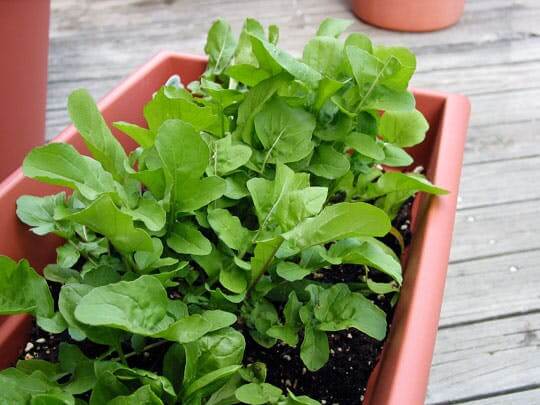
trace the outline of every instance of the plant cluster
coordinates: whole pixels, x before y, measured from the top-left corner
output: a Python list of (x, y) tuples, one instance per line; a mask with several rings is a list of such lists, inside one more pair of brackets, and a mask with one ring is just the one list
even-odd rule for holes
[[(327, 333), (353, 328), (382, 341), (387, 331), (386, 314), (371, 299), (378, 294), (397, 295), (402, 281), (400, 258), (378, 238), (393, 232), (391, 222), (403, 203), (417, 192), (444, 193), (419, 174), (385, 170), (381, 167), (408, 167), (413, 160), (403, 148), (421, 143), (429, 126), (406, 87), (415, 69), (415, 56), (405, 48), (374, 46), (365, 35), (354, 33), (338, 38), (350, 23), (336, 19), (325, 19), (298, 59), (277, 47), (278, 29), (272, 25), (266, 32), (257, 20), (247, 19), (237, 41), (227, 23), (218, 19), (211, 27), (207, 40), (208, 68), (201, 78), (185, 88), (178, 77), (171, 78), (144, 107), (147, 128), (124, 122), (113, 123), (139, 145), (128, 154), (111, 132), (89, 94), (83, 90), (74, 91), (67, 102), (70, 116), (93, 157), (83, 156), (70, 144), (53, 143), (33, 149), (22, 164), (26, 177), (72, 190), (48, 196), (21, 196), (17, 203), (17, 215), (37, 235), (55, 234), (66, 240), (57, 250), (57, 263), (46, 266), (41, 277), (26, 261), (0, 257), (0, 314), (31, 313), (40, 328), (52, 334), (68, 333), (72, 342), (91, 341), (104, 349), (98, 356), (89, 357), (74, 343), (61, 343), (57, 363), (36, 359), (20, 360), (15, 367), (0, 372), (0, 403), (63, 404), (317, 404), (317, 400), (287, 392), (265, 382), (265, 364), (244, 364), (245, 333), (262, 346), (271, 347), (279, 341), (299, 348), (301, 358), (310, 372), (322, 368), (329, 358)], [(326, 283), (317, 276), (341, 264), (355, 264), (361, 277), (357, 283)], [(129, 366), (134, 357), (161, 347), (166, 350), (159, 370)], [(367, 276), (370, 268), (386, 275), (386, 282), (374, 281)], [(60, 285), (57, 297), (52, 294), (49, 285)]]

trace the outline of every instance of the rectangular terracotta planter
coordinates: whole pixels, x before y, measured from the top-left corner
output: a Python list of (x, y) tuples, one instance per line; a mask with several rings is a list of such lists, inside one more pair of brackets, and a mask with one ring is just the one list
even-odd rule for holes
[[(449, 195), (430, 199), (422, 197), (416, 199), (413, 211), (413, 239), (408, 255), (402, 292), (387, 341), (379, 363), (371, 377), (364, 403), (371, 405), (394, 404), (423, 405), (428, 379), (446, 276), (469, 111), (469, 104), (466, 97), (415, 89), (417, 105), (432, 125), (425, 142), (411, 151), (417, 164), (426, 168), (428, 178), (436, 184), (451, 191)], [(165, 52), (160, 53), (100, 101), (99, 106), (107, 122), (122, 120), (144, 125), (142, 113), (143, 106), (157, 89), (173, 74), (179, 74), (184, 84), (197, 79), (205, 69), (206, 58)], [(53, 186), (45, 185), (23, 177), (20, 168), (0, 185), (0, 227), (4, 234), (0, 241), (0, 253), (16, 259), (26, 258), (39, 270), (56, 259), (55, 248), (61, 241), (54, 237), (39, 237), (28, 231), (26, 226), (19, 222), (15, 213), (15, 201), (22, 194), (44, 195), (59, 191)], [(0, 368), (5, 368), (14, 362), (29, 333), (30, 319), (26, 316), (12, 316), (0, 319)], [(82, 140), (71, 125), (57, 137), (53, 142), (68, 142), (86, 154)], [(133, 148), (133, 143), (126, 137), (116, 132), (126, 149)]]

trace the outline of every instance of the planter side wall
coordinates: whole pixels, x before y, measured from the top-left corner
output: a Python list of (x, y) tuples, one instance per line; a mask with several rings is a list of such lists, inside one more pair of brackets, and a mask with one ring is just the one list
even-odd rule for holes
[(389, 336), (379, 363), (371, 377), (365, 404), (370, 405), (396, 405), (401, 404), (420, 405), (424, 403), (442, 303), (453, 230), (463, 155), (470, 110), (470, 106), (466, 97), (419, 90), (415, 92), (418, 108), (425, 114), (432, 127), (427, 143), (415, 150), (415, 160), (426, 168), (428, 178), (436, 184), (450, 191), (448, 195), (430, 198), (424, 194), (416, 199), (413, 211), (413, 239), (408, 255), (400, 299), (397, 306)]
[[(370, 380), (365, 403), (370, 405), (393, 404), (423, 404), (439, 317), (447, 266), (468, 115), (468, 103), (464, 97), (415, 90), (418, 107), (432, 125), (425, 143), (410, 151), (418, 164), (426, 166), (428, 178), (451, 191), (448, 196), (432, 199), (417, 199), (413, 220), (414, 234), (401, 297), (397, 307), (392, 327), (380, 362)], [(155, 57), (104, 98), (99, 105), (108, 124), (119, 119), (143, 125), (142, 108), (156, 90), (173, 74), (180, 74), (184, 83), (194, 80), (203, 72), (206, 62), (204, 58), (162, 52)], [(0, 238), (0, 253), (15, 258), (28, 258), (35, 269), (41, 269), (47, 264), (55, 261), (55, 248), (61, 241), (55, 237), (36, 237), (17, 219), (14, 211), (16, 199), (23, 194), (43, 195), (60, 190), (24, 178), (18, 169), (0, 185), (0, 208), (5, 215), (0, 216), (0, 228), (11, 238)], [(7, 367), (16, 359), (18, 352), (27, 339), (29, 318), (25, 316), (12, 316), (0, 320), (0, 368)], [(82, 152), (88, 153), (74, 127), (69, 127), (53, 141), (71, 143)], [(116, 134), (127, 149), (133, 147), (131, 141), (123, 135)]]

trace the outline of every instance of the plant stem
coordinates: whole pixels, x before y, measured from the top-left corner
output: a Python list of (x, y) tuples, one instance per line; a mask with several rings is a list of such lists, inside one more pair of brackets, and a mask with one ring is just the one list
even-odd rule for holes
[(78, 251), (80, 255), (90, 262), (95, 266), (97, 266), (97, 263), (87, 254), (80, 249), (77, 244), (70, 239), (69, 238), (68, 243), (71, 245)]
[(123, 350), (121, 346), (121, 344), (119, 344), (116, 350), (119, 355), (120, 361), (125, 365), (127, 365), (126, 357), (125, 356)]
[[(134, 351), (126, 354), (116, 349), (117, 353), (118, 351), (119, 357), (111, 359), (113, 361), (118, 361), (123, 359), (123, 363), (124, 362), (129, 358), (135, 356), (141, 352)], [(154, 349), (170, 342), (166, 340), (162, 340), (155, 342), (146, 346), (142, 349), (142, 352)], [(115, 351), (114, 349), (111, 351)]]

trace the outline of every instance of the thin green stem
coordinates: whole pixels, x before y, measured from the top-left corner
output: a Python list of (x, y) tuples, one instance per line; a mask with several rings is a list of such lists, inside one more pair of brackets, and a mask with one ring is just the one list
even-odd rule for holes
[(121, 346), (121, 344), (119, 344), (116, 350), (119, 355), (119, 358), (121, 362), (125, 365), (127, 365), (127, 362), (126, 357)]
[[(140, 354), (140, 350), (139, 352), (135, 351), (124, 354), (123, 352), (113, 349), (112, 348), (112, 352), (117, 351), (119, 355), (119, 357), (111, 359), (113, 361), (121, 361), (122, 359), (126, 360), (139, 354)], [(144, 347), (143, 346), (142, 352), (148, 351), (153, 349), (164, 345), (172, 342), (165, 340), (162, 340), (155, 342)]]
[(82, 256), (91, 263), (95, 266), (97, 266), (97, 263), (87, 254), (81, 250), (77, 244), (70, 239), (69, 238), (68, 243), (71, 245), (78, 251), (81, 256)]

